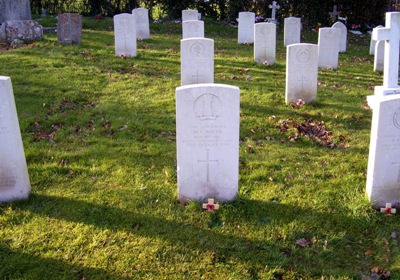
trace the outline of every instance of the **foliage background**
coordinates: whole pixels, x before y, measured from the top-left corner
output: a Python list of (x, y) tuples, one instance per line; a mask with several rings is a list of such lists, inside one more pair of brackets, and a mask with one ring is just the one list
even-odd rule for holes
[[(124, 12), (128, 12), (137, 7), (144, 7), (150, 10), (151, 17), (154, 19), (159, 18), (175, 19), (180, 18), (181, 10), (189, 8), (198, 9), (205, 16), (220, 20), (228, 19), (234, 21), (240, 11), (252, 11), (261, 16), (267, 18), (271, 15), (271, 11), (268, 6), (272, 3), (272, 0), (184, 0), (180, 1), (170, 0), (72, 0), (31, 0), (31, 8), (34, 13), (40, 13), (41, 9), (46, 9), (50, 13), (54, 14), (64, 12), (77, 12), (90, 15), (102, 14), (106, 16), (110, 16)], [(330, 19), (329, 12), (332, 11), (334, 5), (337, 5), (342, 17), (346, 17), (349, 27), (354, 23), (358, 25), (377, 25), (382, 23), (384, 12), (390, 9), (391, 0), (356, 0), (352, 1), (340, 0), (280, 0), (276, 2), (281, 6), (278, 15), (278, 19), (290, 16), (302, 17), (304, 23), (314, 25), (320, 24), (325, 25), (330, 24)]]

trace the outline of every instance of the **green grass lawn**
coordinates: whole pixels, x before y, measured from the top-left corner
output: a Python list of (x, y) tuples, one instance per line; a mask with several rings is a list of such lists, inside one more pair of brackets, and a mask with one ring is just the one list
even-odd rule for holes
[[(180, 85), (180, 50), (181, 24), (168, 22), (151, 24), (151, 39), (138, 42), (138, 57), (125, 59), (114, 56), (114, 41), (111, 18), (96, 22), (93, 18), (85, 18), (82, 45), (59, 45), (55, 34), (46, 34), (42, 41), (12, 49), (1, 44), (0, 57), (0, 75), (11, 76), (32, 188), (29, 200), (0, 205), (0, 279), (320, 279), (390, 279), (400, 279), (400, 257), (397, 234), (400, 230), (400, 215), (384, 215), (372, 209), (365, 192), (370, 130), (372, 112), (366, 106), (366, 96), (373, 94), (374, 86), (382, 84), (382, 74), (373, 72), (373, 57), (368, 54), (370, 36), (348, 35), (348, 52), (340, 54), (338, 70), (319, 69), (317, 102), (299, 108), (285, 104), (285, 52), (282, 27), (278, 29), (276, 64), (270, 67), (253, 63), (253, 45), (237, 45), (237, 30), (223, 23), (205, 20), (205, 36), (215, 40), (215, 82), (237, 86), (241, 91), (240, 163), (239, 195), (236, 201), (222, 205), (217, 212), (204, 212), (200, 203), (192, 202), (185, 206), (177, 203), (175, 122), (175, 88)], [(299, 124), (326, 130), (326, 138), (310, 138), (298, 133)], [(317, 33), (304, 29), (301, 42), (317, 43)], [(50, 16), (42, 25), (54, 26), (54, 21)]]

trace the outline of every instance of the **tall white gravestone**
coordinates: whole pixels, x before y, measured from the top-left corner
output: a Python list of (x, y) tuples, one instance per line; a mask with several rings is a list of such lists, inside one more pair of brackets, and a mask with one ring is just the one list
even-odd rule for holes
[(340, 33), (339, 51), (340, 52), (345, 52), (347, 48), (347, 29), (346, 25), (339, 21), (339, 22), (334, 23), (332, 26), (332, 28), (337, 28), (341, 30)]
[(186, 201), (191, 200), (205, 202), (210, 197), (222, 202), (232, 201), (237, 196), (238, 190), (239, 166), (239, 131), (240, 109), (240, 91), (238, 87), (219, 84), (202, 84), (178, 87), (176, 91), (177, 159), (178, 191), (179, 199)]
[(254, 61), (258, 63), (263, 63), (268, 65), (272, 65), (275, 63), (276, 53), (276, 25), (273, 23), (258, 23), (254, 25)]
[(183, 39), (194, 38), (204, 38), (204, 22), (200, 20), (190, 20), (182, 22), (182, 37)]
[(249, 44), (254, 43), (254, 31), (255, 17), (255, 13), (251, 12), (240, 12), (239, 15), (238, 36), (238, 43), (241, 44)]
[(31, 190), (26, 161), (23, 146), (13, 92), (11, 80), (9, 77), (0, 76), (0, 202), (9, 202), (15, 200), (27, 198)]
[(374, 65), (374, 71), (383, 71), (384, 65), (384, 58), (385, 46), (385, 42), (383, 41), (377, 41), (375, 45)]
[(189, 9), (187, 10), (182, 10), (182, 22), (189, 20), (197, 20), (199, 19), (199, 15), (198, 10), (195, 10)]
[(114, 16), (113, 21), (114, 19), (114, 28), (115, 50), (115, 56), (135, 57), (137, 54), (136, 30), (135, 25), (135, 19), (133, 15), (128, 13), (125, 13)]
[(187, 39), (181, 39), (181, 85), (185, 85), (205, 83), (214, 83), (214, 40), (206, 38), (191, 38)]
[(319, 58), (318, 66), (322, 68), (330, 68), (335, 69), (338, 67), (340, 34), (340, 29), (334, 28), (319, 28), (318, 46)]
[(286, 103), (296, 102), (300, 99), (307, 103), (316, 101), (317, 95), (318, 73), (318, 46), (314, 44), (299, 43), (301, 44), (292, 44), (287, 47), (286, 66), (286, 90), (285, 99)]
[(149, 17), (148, 10), (144, 8), (137, 8), (132, 10), (132, 13), (135, 18), (136, 34), (136, 38), (141, 39), (149, 39), (150, 37)]
[(284, 19), (284, 46), (287, 46), (291, 44), (295, 44), (300, 43), (301, 25), (301, 19), (296, 17), (289, 17)]
[[(369, 53), (370, 55), (374, 55), (375, 53), (375, 46), (377, 42), (378, 41), (374, 40), (372, 34), (371, 35), (370, 44), (370, 48)], [(380, 25), (376, 27), (374, 28), (384, 28), (384, 26)]]
[(370, 144), (368, 163), (367, 184), (366, 189), (370, 200), (374, 205), (375, 208), (385, 207), (386, 203), (390, 203), (396, 207), (400, 207), (400, 88), (398, 84), (399, 50), (400, 28), (400, 12), (388, 12), (386, 16), (385, 28), (374, 28), (372, 36), (373, 40), (378, 41), (385, 40), (384, 61), (384, 73), (383, 86), (376, 86), (374, 95), (367, 97), (369, 106), (373, 109)]

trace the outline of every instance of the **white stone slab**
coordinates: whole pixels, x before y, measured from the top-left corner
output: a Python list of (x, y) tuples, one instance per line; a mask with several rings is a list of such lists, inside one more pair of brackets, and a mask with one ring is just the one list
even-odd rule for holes
[(339, 51), (339, 47), (340, 29), (334, 28), (320, 28), (319, 31), (318, 45), (319, 49), (319, 59), (318, 66), (321, 68), (330, 68), (335, 69), (338, 67)]
[(332, 25), (332, 28), (337, 28), (341, 30), (340, 33), (340, 39), (339, 48), (339, 52), (345, 52), (347, 48), (347, 29), (346, 25), (339, 21)]
[(291, 44), (296, 44), (300, 43), (301, 25), (301, 19), (296, 17), (289, 17), (284, 19), (284, 46), (287, 46)]
[(238, 36), (238, 43), (241, 44), (250, 44), (254, 43), (254, 31), (255, 17), (255, 13), (251, 12), (240, 12), (239, 15)]
[(287, 46), (286, 67), (286, 90), (285, 99), (286, 103), (294, 102), (295, 103), (300, 99), (307, 103), (316, 101), (317, 95), (318, 73), (318, 46), (314, 44), (299, 43), (301, 44), (292, 44)]
[(148, 10), (144, 8), (137, 8), (132, 10), (132, 14), (133, 14), (135, 18), (136, 34), (136, 38), (139, 39), (149, 39), (150, 37), (149, 16)]
[(137, 54), (136, 30), (135, 25), (135, 18), (132, 14), (125, 13), (114, 16), (114, 27), (115, 49), (115, 56), (135, 57)]
[(20, 130), (13, 92), (11, 80), (9, 77), (0, 76), (0, 202), (10, 202), (14, 200), (23, 199), (27, 198), (31, 190), (27, 167)]
[(190, 9), (186, 10), (182, 10), (182, 22), (189, 20), (198, 20), (199, 15), (198, 10), (195, 10)]
[[(371, 34), (370, 47), (369, 53), (370, 55), (374, 55), (375, 54), (375, 50), (376, 40), (373, 40), (372, 36), (372, 32)], [(374, 28), (384, 28), (384, 26), (380, 25), (376, 27)]]
[(209, 197), (221, 202), (231, 201), (237, 197), (239, 172), (239, 131), (240, 109), (240, 91), (238, 87), (218, 84), (203, 84), (179, 87), (176, 90), (176, 109), (177, 153), (178, 197), (184, 201), (193, 200), (205, 203)]
[(385, 42), (381, 40), (376, 42), (375, 46), (374, 67), (374, 71), (383, 71), (384, 65), (384, 58), (385, 46)]
[(369, 156), (368, 161), (367, 186), (367, 192), (370, 200), (376, 208), (384, 207), (387, 202), (399, 206), (400, 200), (400, 95), (391, 95), (389, 96), (384, 96), (376, 100), (375, 106), (373, 112), (371, 132)]
[(182, 37), (183, 39), (194, 38), (204, 38), (204, 22), (200, 20), (190, 20), (182, 22)]
[(276, 25), (273, 23), (258, 23), (254, 25), (254, 62), (261, 63), (269, 65), (273, 65), (275, 63), (276, 53)]
[(187, 39), (181, 39), (181, 85), (185, 85), (205, 83), (214, 83), (214, 40), (206, 38), (191, 38)]

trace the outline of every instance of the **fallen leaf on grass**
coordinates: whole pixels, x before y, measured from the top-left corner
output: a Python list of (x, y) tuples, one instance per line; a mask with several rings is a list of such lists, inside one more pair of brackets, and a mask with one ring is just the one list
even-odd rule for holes
[(310, 241), (304, 238), (302, 238), (297, 240), (296, 241), (296, 245), (299, 245), (301, 247), (307, 247), (310, 243)]

